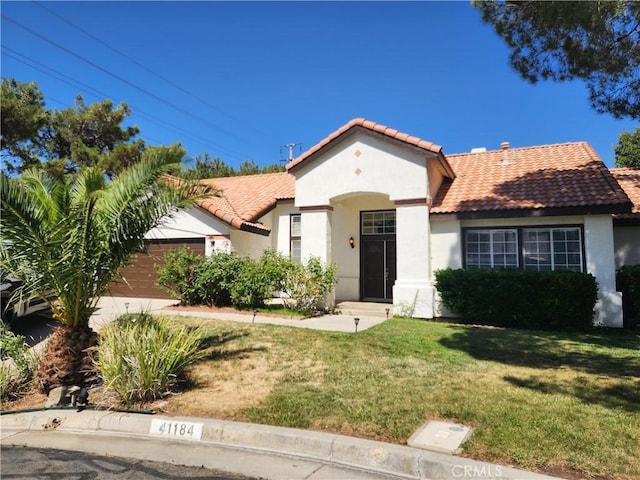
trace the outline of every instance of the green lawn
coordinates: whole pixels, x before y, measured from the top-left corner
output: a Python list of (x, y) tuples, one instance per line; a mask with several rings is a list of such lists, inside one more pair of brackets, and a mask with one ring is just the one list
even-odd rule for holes
[(211, 356), (192, 370), (194, 386), (171, 400), (165, 409), (170, 413), (221, 417), (250, 422), (325, 430), (404, 444), (415, 429), (429, 419), (443, 419), (475, 427), (475, 432), (463, 451), (468, 457), (552, 473), (627, 479), (640, 477), (640, 336), (606, 331), (587, 334), (539, 332), (487, 328), (396, 318), (357, 334), (335, 333), (257, 324), (249, 326), (217, 321), (181, 320), (204, 326), (211, 336)]

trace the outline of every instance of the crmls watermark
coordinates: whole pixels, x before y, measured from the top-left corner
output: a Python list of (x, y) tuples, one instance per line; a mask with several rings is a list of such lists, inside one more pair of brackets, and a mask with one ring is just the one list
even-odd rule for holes
[(480, 479), (491, 478), (498, 478), (502, 477), (502, 467), (497, 465), (456, 465), (451, 468), (451, 473), (454, 478)]

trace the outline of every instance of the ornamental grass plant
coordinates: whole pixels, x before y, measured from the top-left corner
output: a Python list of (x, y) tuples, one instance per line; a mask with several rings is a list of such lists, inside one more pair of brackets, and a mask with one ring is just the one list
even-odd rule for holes
[(201, 330), (183, 325), (178, 325), (161, 318), (154, 317), (147, 313), (123, 315), (100, 331), (100, 342), (93, 353), (94, 361), (107, 389), (115, 392), (125, 405), (157, 400), (173, 390), (183, 378), (186, 368), (204, 356), (205, 352), (202, 348), (203, 335)]

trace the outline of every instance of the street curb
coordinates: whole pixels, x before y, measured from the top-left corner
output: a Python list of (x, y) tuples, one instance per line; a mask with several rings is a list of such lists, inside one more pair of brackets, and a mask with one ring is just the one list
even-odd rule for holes
[(504, 480), (539, 480), (555, 478), (547, 476), (469, 459), (410, 447), (322, 432), (201, 418), (181, 417), (93, 410), (53, 409), (37, 411), (8, 413), (0, 416), (2, 443), (11, 444), (13, 434), (29, 431), (44, 431), (101, 435), (121, 435), (152, 438), (160, 441), (163, 437), (150, 432), (152, 420), (195, 423), (202, 424), (202, 437), (198, 440), (187, 440), (170, 437), (165, 439), (185, 443), (195, 442), (239, 449), (243, 449), (313, 461), (414, 480), (435, 480), (497, 478)]

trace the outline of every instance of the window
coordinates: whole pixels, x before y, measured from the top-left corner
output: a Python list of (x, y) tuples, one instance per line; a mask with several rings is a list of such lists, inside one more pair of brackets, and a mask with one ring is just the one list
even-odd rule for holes
[(528, 228), (523, 230), (523, 250), (524, 268), (528, 270), (548, 271), (553, 270), (567, 270), (582, 271), (582, 245), (580, 228)]
[(548, 271), (557, 270), (566, 270), (583, 271), (583, 256), (582, 231), (580, 227), (530, 227), (525, 228), (481, 229), (465, 229), (465, 268), (522, 268), (526, 270)]
[(518, 263), (517, 230), (511, 229), (502, 229), (490, 230), (466, 230), (466, 262), (467, 268), (518, 268)]
[(291, 214), (290, 217), (290, 257), (293, 262), (300, 263), (301, 261), (301, 214)]
[(362, 235), (392, 234), (396, 233), (395, 210), (391, 210), (389, 211), (362, 212), (362, 218), (361, 216), (362, 226)]

